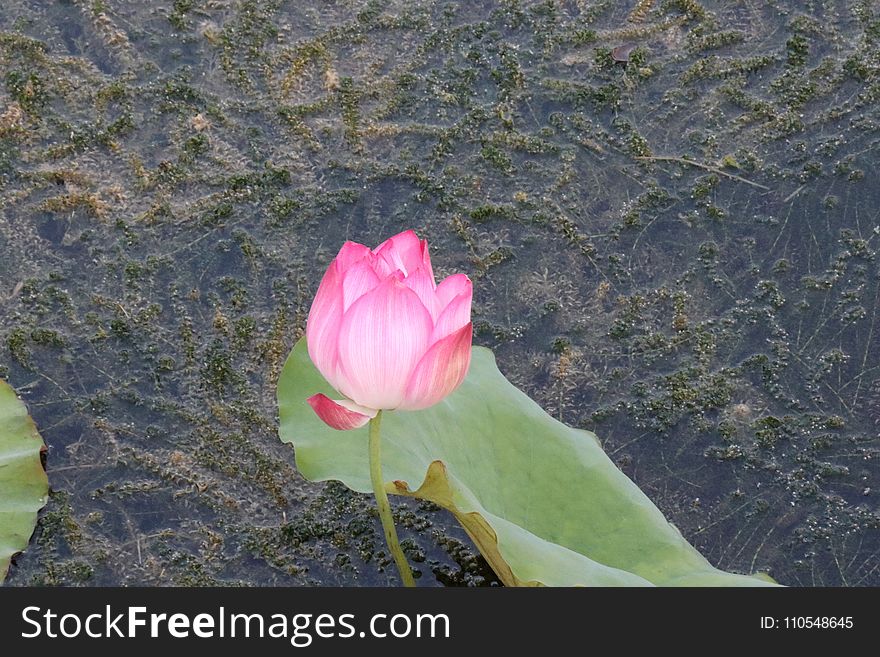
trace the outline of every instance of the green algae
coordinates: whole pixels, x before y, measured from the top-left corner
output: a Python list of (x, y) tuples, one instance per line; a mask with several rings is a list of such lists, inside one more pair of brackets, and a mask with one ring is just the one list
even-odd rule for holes
[[(339, 486), (306, 484), (275, 434), (274, 384), (285, 356), (302, 331), (316, 282), (344, 239), (374, 243), (410, 226), (430, 240), (437, 274), (465, 271), (475, 280), (475, 340), (494, 349), (505, 374), (558, 418), (595, 431), (610, 454), (715, 565), (728, 570), (767, 570), (783, 584), (878, 584), (878, 487), (880, 397), (877, 192), (869, 183), (880, 138), (880, 18), (870, 2), (509, 2), (485, 4), (367, 2), (310, 4), (249, 0), (224, 9), (178, 0), (137, 5), (108, 1), (36, 5), (12, 0), (0, 17), (0, 371), (26, 400), (45, 435), (52, 496), (30, 549), (12, 566), (11, 584), (381, 584), (392, 580), (372, 504)], [(450, 518), (431, 506), (403, 503), (395, 511), (421, 584), (486, 585), (495, 579)], [(633, 44), (628, 62), (615, 62), (612, 49)]]

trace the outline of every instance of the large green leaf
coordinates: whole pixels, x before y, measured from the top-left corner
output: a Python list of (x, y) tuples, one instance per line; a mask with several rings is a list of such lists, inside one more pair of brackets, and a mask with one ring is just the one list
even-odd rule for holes
[[(387, 492), (424, 498), (452, 511), (506, 585), (578, 585), (766, 585), (767, 580), (717, 571), (688, 543), (632, 481), (615, 467), (592, 434), (557, 422), (502, 376), (490, 350), (476, 347), (467, 380), (441, 404), (419, 412), (385, 412), (382, 423), (383, 463)], [(306, 403), (306, 397), (318, 392), (339, 398), (310, 362), (304, 338), (298, 342), (285, 365), (278, 386), (281, 440), (293, 443), (299, 472), (312, 481), (337, 479), (356, 491), (370, 492), (367, 428), (339, 433), (323, 424)]]
[(6, 577), (11, 557), (26, 547), (35, 526), (38, 512), (47, 502), (48, 485), (47, 476), (41, 462), (41, 454), (44, 444), (24, 405), (17, 397), (13, 389), (4, 382), (0, 380), (0, 583)]

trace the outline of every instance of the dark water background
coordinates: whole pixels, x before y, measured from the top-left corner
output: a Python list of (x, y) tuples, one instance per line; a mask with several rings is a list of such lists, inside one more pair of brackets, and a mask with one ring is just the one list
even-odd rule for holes
[[(153, 2), (4, 0), (0, 15), (0, 372), (26, 401), (46, 440), (52, 495), (29, 548), (10, 569), (10, 584), (357, 585), (394, 582), (371, 501), (334, 484), (310, 484), (296, 474), (292, 450), (277, 441), (274, 385), (284, 358), (301, 332), (319, 277), (345, 238), (372, 244), (411, 226), (430, 241), (437, 276), (463, 270), (475, 280), (475, 342), (493, 348), (506, 375), (558, 418), (596, 432), (612, 457), (716, 566), (741, 572), (766, 571), (788, 585), (880, 585), (880, 339), (877, 248), (880, 243), (880, 12), (875, 1), (710, 0), (501, 2), (186, 0)], [(423, 584), (489, 584), (494, 577), (450, 516), (430, 505), (398, 503), (398, 522)]]

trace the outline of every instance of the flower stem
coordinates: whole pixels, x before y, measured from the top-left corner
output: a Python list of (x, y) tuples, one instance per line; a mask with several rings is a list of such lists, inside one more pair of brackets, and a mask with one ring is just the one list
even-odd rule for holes
[(400, 546), (384, 484), (381, 467), (381, 457), (380, 428), (382, 411), (380, 410), (369, 422), (369, 454), (371, 481), (384, 531), (387, 544), (393, 556), (399, 571), (404, 587), (416, 587), (410, 567)]

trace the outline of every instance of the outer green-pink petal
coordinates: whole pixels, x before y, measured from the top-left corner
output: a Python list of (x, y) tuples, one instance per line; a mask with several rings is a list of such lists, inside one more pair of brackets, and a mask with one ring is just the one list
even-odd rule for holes
[(358, 428), (366, 424), (370, 419), (376, 415), (376, 411), (360, 407), (347, 400), (332, 400), (321, 392), (310, 397), (306, 400), (321, 420), (330, 427), (337, 430), (349, 430)]
[(470, 364), (472, 335), (472, 324), (470, 323), (435, 343), (422, 358), (416, 367), (408, 382), (404, 401), (398, 408), (402, 410), (417, 410), (432, 406), (440, 401), (457, 388), (465, 378)]
[(428, 347), (433, 325), (430, 314), (415, 292), (406, 287), (396, 276), (389, 276), (380, 285), (357, 300), (344, 315), (339, 335), (339, 362), (342, 376), (338, 388), (344, 395), (360, 405), (377, 409), (396, 408), (403, 400), (408, 379)]

